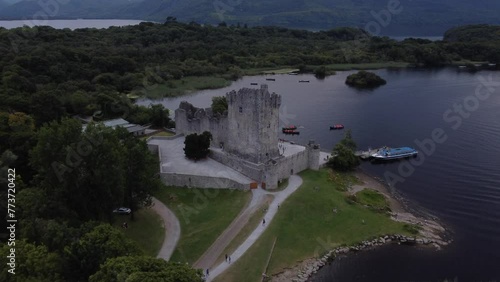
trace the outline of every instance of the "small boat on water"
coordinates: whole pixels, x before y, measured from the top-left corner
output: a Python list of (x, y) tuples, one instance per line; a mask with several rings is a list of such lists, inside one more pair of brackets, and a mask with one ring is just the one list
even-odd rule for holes
[(251, 85), (258, 85), (258, 83), (251, 83)]
[(290, 125), (292, 126), (284, 127), (283, 126), (282, 130), (295, 130), (298, 128), (294, 125)]
[(294, 130), (288, 129), (284, 129), (281, 131), (285, 134), (295, 135), (299, 135), (300, 133), (300, 132), (293, 129)]
[(344, 125), (340, 124), (335, 124), (337, 125), (330, 126), (330, 130), (337, 130), (344, 129)]
[(394, 148), (385, 147), (378, 149), (377, 152), (371, 155), (372, 158), (382, 160), (389, 160), (398, 159), (416, 156), (418, 153), (418, 151), (410, 147), (404, 147)]
[(299, 80), (299, 83), (308, 83), (311, 81), (307, 80)]
[(274, 81), (277, 79), (271, 78), (266, 78), (266, 81)]

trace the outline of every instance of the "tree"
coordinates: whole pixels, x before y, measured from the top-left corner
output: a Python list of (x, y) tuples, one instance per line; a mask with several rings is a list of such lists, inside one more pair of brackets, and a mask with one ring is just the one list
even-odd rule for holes
[(387, 84), (385, 80), (374, 73), (365, 71), (359, 71), (358, 73), (349, 75), (346, 79), (346, 84), (350, 86), (361, 88), (372, 88)]
[(352, 138), (351, 131), (349, 130), (345, 133), (345, 137), (337, 144), (335, 146), (332, 153), (333, 158), (329, 159), (328, 165), (333, 168), (341, 171), (345, 171), (352, 170), (357, 167), (360, 163), (359, 158), (353, 153), (356, 149), (356, 144)]
[(148, 149), (147, 144), (143, 141), (132, 136), (127, 131), (123, 129), (122, 136), (123, 136), (122, 143), (125, 149), (124, 161), (125, 179), (124, 203), (132, 210), (132, 217), (137, 209), (151, 205), (151, 194), (161, 188), (161, 181), (159, 177), (159, 161)]
[[(123, 186), (124, 182), (123, 159), (124, 151), (117, 133), (112, 128), (104, 127), (103, 125), (89, 124), (84, 133), (79, 122), (73, 119), (65, 119), (60, 122), (53, 122), (41, 128), (38, 134), (38, 142), (32, 151), (31, 162), (37, 173), (36, 182), (46, 193), (51, 201), (58, 203), (64, 209), (72, 212), (81, 220), (94, 220), (111, 219), (111, 211), (123, 202)], [(73, 216), (69, 212), (66, 216)]]
[(165, 108), (162, 104), (156, 104), (151, 106), (151, 122), (155, 127), (162, 128), (168, 125), (170, 119), (169, 118), (169, 110)]
[(184, 150), (186, 157), (190, 159), (197, 160), (202, 159), (208, 156), (209, 152), (210, 142), (212, 140), (212, 136), (210, 132), (206, 131), (199, 135), (196, 133), (186, 136), (185, 143), (184, 141), (185, 146)]
[(5, 243), (0, 249), (1, 255), (9, 256), (11, 248), (15, 248), (15, 257), (16, 261), (15, 274), (8, 273), (9, 267), (3, 266), (0, 274), (0, 281), (16, 281), (39, 282), (53, 282), (64, 281), (61, 277), (61, 259), (58, 254), (49, 252), (45, 246), (39, 246), (29, 243), (25, 240), (15, 240), (15, 246), (9, 246)]
[(162, 259), (155, 258), (144, 256), (127, 256), (114, 258), (107, 260), (95, 274), (90, 277), (89, 282), (118, 282), (122, 281), (137, 282), (152, 282), (156, 281), (171, 282), (203, 282), (201, 269), (195, 270), (185, 264), (168, 262)]
[(141, 252), (134, 242), (126, 238), (124, 234), (115, 228), (108, 224), (101, 224), (82, 236), (78, 241), (70, 245), (66, 250), (71, 272), (74, 273), (75, 280), (88, 280), (89, 276), (98, 271), (100, 265), (104, 264), (106, 260), (122, 256), (135, 255), (139, 255)]
[(213, 113), (216, 114), (222, 115), (226, 111), (228, 110), (228, 105), (227, 100), (225, 96), (214, 96), (216, 97), (212, 97), (212, 101), (211, 108)]

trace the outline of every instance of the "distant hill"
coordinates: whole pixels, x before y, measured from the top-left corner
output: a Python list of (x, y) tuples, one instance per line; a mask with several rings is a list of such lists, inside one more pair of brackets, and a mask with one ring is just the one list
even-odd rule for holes
[[(89, 0), (71, 0), (68, 4), (60, 5), (56, 18), (112, 18), (163, 21), (170, 15), (181, 21), (214, 24), (224, 21), (229, 24), (272, 25), (308, 29), (327, 29), (340, 26), (348, 26), (365, 27), (369, 23), (377, 19), (372, 15), (387, 9), (387, 5), (395, 0), (279, 0), (255, 0), (251, 1), (235, 0), (109, 0), (105, 1)], [(483, 0), (479, 1), (461, 0), (399, 0), (401, 13), (391, 16), (391, 20), (388, 25), (378, 23), (381, 35), (442, 35), (447, 29), (457, 26), (469, 24), (500, 24), (500, 0)], [(42, 10), (37, 1), (25, 0), (0, 9), (0, 19), (16, 19), (33, 16), (36, 12)]]
[(455, 28), (448, 30), (444, 35), (444, 40), (452, 42), (470, 42), (493, 41), (500, 41), (500, 26), (488, 25), (469, 25)]

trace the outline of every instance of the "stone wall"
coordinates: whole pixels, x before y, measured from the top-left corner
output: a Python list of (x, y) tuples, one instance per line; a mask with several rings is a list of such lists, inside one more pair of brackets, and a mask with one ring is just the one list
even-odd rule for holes
[(227, 142), (227, 117), (223, 115), (214, 116), (212, 113), (211, 108), (201, 109), (203, 108), (197, 108), (187, 102), (184, 101), (180, 103), (179, 108), (175, 110), (176, 132), (178, 134), (188, 135), (194, 133), (202, 133), (205, 131), (209, 131), (212, 135), (213, 141), (212, 139), (211, 145), (215, 147), (219, 147), (221, 143)]
[(205, 188), (235, 189), (250, 189), (250, 184), (242, 184), (227, 178), (214, 177), (183, 174), (173, 173), (161, 173), (161, 178), (163, 182), (167, 185), (172, 186), (184, 187)]
[(298, 173), (309, 168), (309, 152), (307, 149), (293, 155), (282, 158), (278, 161), (277, 172), (278, 180), (284, 179), (289, 177), (293, 174)]
[(253, 180), (257, 182), (262, 182), (262, 173), (264, 169), (264, 164), (255, 164), (241, 159), (235, 156), (224, 151), (219, 150), (215, 149), (216, 150), (212, 149), (210, 153), (209, 157), (241, 173)]

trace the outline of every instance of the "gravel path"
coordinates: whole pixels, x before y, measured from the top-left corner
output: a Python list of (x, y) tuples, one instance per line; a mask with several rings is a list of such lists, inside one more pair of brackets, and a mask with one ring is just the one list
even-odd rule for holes
[(162, 246), (157, 256), (158, 258), (162, 258), (168, 261), (173, 253), (180, 238), (181, 230), (179, 221), (173, 212), (160, 201), (153, 197), (153, 204), (152, 208), (156, 213), (160, 215), (163, 220), (164, 224), (165, 234), (165, 238)]
[(252, 192), (252, 199), (248, 205), (233, 221), (216, 240), (206, 252), (194, 263), (193, 267), (196, 268), (206, 269), (212, 267), (215, 263), (217, 259), (222, 253), (224, 250), (243, 228), (248, 222), (250, 218), (254, 213), (257, 209), (265, 200), (266, 191), (261, 189), (253, 189)]
[(293, 175), (289, 177), (289, 182), (287, 188), (280, 192), (272, 193), (257, 189), (263, 192), (262, 194), (271, 194), (275, 196), (267, 212), (262, 219), (265, 219), (266, 224), (260, 224), (250, 235), (233, 253), (229, 254), (231, 258), (231, 264), (229, 264), (226, 262), (221, 263), (213, 269), (211, 269), (209, 277), (207, 277), (207, 281), (211, 281), (230, 267), (230, 265), (236, 261), (243, 256), (246, 251), (252, 246), (268, 227), (278, 210), (278, 205), (282, 203), (294, 192), (299, 188), (302, 183), (302, 179), (298, 175)]

